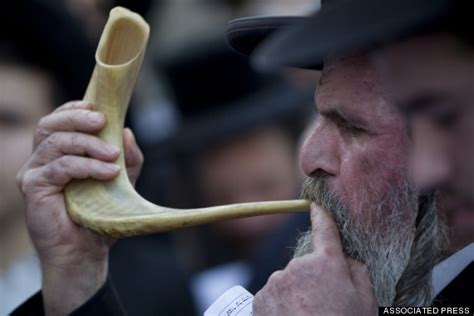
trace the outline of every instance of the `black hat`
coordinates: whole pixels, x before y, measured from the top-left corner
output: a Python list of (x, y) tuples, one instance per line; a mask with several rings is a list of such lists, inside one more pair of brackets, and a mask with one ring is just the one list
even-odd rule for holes
[(60, 91), (64, 99), (59, 101), (82, 98), (90, 78), (95, 63), (93, 46), (87, 37), (81, 24), (66, 9), (62, 1), (36, 0), (17, 0), (3, 2), (0, 17), (0, 50), (13, 54), (20, 62), (25, 61), (29, 64), (35, 65), (51, 73), (61, 87)]
[(312, 102), (313, 87), (305, 89), (293, 86), (279, 76), (259, 74), (251, 68), (248, 59), (232, 51), (223, 40), (216, 40), (194, 47), (188, 48), (183, 54), (175, 55), (173, 59), (157, 63), (158, 69), (164, 73), (181, 117), (181, 124), (176, 133), (168, 141), (179, 151), (188, 153), (200, 151), (210, 146), (219, 144), (243, 133), (251, 131), (267, 124), (281, 123), (293, 119), (301, 119), (302, 114), (309, 110)]
[(421, 30), (458, 10), (454, 9), (462, 2), (473, 2), (469, 0), (324, 0), (319, 11), (309, 17), (291, 21), (288, 17), (260, 17), (239, 19), (230, 21), (226, 35), (229, 45), (237, 51), (246, 54), (252, 53), (252, 61), (260, 69), (271, 69), (286, 66), (320, 69), (326, 56), (344, 53), (350, 50), (361, 49)]

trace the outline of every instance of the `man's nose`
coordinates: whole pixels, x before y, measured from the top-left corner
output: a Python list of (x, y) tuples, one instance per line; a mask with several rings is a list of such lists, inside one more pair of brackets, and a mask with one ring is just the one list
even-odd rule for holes
[(335, 175), (338, 173), (340, 160), (338, 148), (338, 142), (337, 135), (331, 132), (325, 123), (318, 123), (306, 139), (301, 149), (299, 158), (302, 171), (308, 176), (310, 176), (317, 171), (323, 171), (330, 175)]
[(448, 181), (451, 173), (451, 166), (449, 160), (449, 150), (444, 135), (434, 126), (427, 121), (422, 119), (413, 119), (412, 124), (413, 146), (411, 157), (411, 166), (412, 172), (416, 185), (420, 190), (424, 190), (439, 186)]

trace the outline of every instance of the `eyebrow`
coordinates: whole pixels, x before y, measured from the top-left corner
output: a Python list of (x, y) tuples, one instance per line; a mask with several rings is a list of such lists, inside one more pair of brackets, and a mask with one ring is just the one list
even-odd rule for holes
[(364, 126), (366, 122), (362, 119), (353, 115), (349, 116), (343, 112), (337, 109), (333, 109), (326, 112), (321, 112), (320, 114), (337, 123), (342, 124), (353, 124), (357, 126)]

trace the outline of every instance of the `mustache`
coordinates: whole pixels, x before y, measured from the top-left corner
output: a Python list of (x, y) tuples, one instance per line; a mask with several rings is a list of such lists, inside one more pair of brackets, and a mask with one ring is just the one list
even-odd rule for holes
[(327, 194), (327, 188), (325, 182), (326, 176), (316, 176), (314, 177), (309, 177), (305, 179), (302, 185), (300, 196), (300, 198), (310, 200), (318, 204), (322, 204), (323, 196)]
[[(354, 226), (355, 222), (350, 210), (347, 206), (343, 204), (340, 198), (334, 193), (330, 191), (327, 184), (327, 180), (329, 176), (322, 172), (313, 175), (305, 179), (302, 185), (300, 197), (306, 199), (311, 200), (328, 211), (331, 215), (339, 230), (341, 239), (345, 253), (355, 259), (363, 261), (356, 247), (352, 247), (351, 233), (348, 232), (349, 228)], [(295, 256), (300, 256), (310, 251), (312, 251), (310, 242), (309, 244), (303, 246), (300, 244), (301, 247), (297, 246), (298, 251), (295, 252)]]
[(317, 173), (305, 179), (302, 185), (300, 194), (300, 198), (306, 199), (312, 201), (331, 212), (337, 209), (349, 209), (343, 205), (340, 198), (336, 196), (336, 194), (330, 191), (327, 184), (328, 175), (321, 173)]
[[(391, 305), (396, 292), (395, 287), (410, 257), (410, 251), (414, 235), (417, 197), (410, 182), (405, 180), (387, 185), (383, 193), (364, 193), (365, 189), (358, 193), (358, 197), (363, 203), (357, 202), (349, 207), (335, 193), (329, 190), (328, 185), (329, 176), (321, 171), (304, 180), (301, 190), (301, 197), (315, 202), (330, 212), (338, 228), (344, 253), (348, 256), (366, 265), (379, 304), (383, 306)], [(302, 256), (312, 251), (311, 229), (299, 239), (294, 255), (296, 257)]]

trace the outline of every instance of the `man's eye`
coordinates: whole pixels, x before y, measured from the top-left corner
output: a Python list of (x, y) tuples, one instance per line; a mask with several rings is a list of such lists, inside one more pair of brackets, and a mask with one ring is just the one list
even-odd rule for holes
[(354, 136), (359, 135), (366, 132), (366, 130), (362, 128), (349, 124), (343, 124), (342, 128), (346, 133), (351, 135)]

